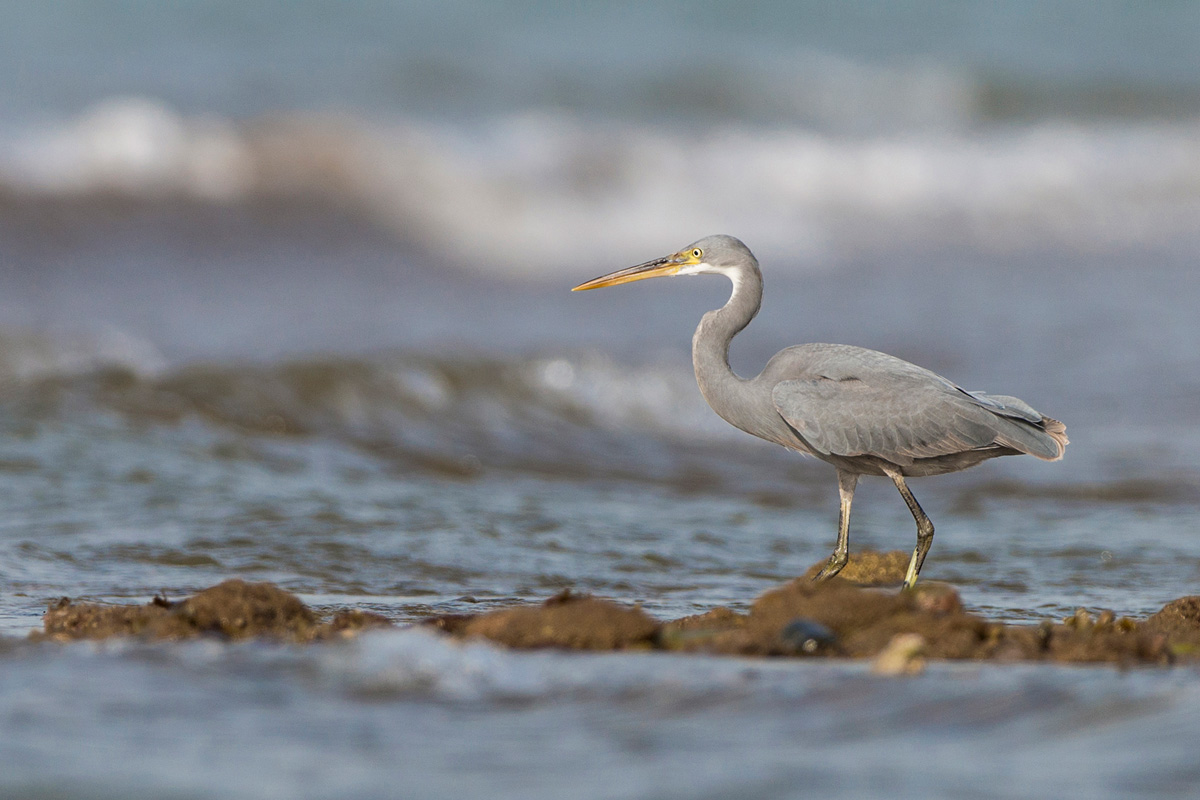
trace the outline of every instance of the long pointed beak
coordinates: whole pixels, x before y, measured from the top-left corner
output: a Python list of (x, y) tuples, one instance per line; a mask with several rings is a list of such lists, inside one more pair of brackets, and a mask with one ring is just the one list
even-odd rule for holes
[(590, 280), (574, 287), (571, 291), (580, 291), (606, 287), (649, 278), (673, 275), (677, 273), (682, 265), (678, 255), (671, 255), (618, 271)]

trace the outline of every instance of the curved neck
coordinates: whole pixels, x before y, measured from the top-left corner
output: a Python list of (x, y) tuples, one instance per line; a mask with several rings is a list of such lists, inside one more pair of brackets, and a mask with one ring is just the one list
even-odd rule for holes
[(750, 266), (726, 273), (733, 283), (733, 291), (729, 300), (723, 307), (704, 315), (693, 337), (693, 363), (697, 382), (706, 401), (719, 415), (735, 426), (741, 428), (748, 409), (748, 403), (738, 401), (745, 395), (747, 382), (735, 374), (729, 364), (728, 352), (732, 339), (749, 324), (759, 311), (762, 295), (762, 276), (756, 264)]

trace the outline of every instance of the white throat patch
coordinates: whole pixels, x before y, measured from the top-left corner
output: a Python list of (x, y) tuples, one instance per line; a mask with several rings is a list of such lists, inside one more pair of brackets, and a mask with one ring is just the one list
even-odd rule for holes
[(682, 266), (676, 274), (678, 276), (691, 276), (709, 274), (723, 275), (731, 281), (735, 292), (737, 291), (741, 283), (741, 270), (735, 268), (717, 267), (702, 262), (697, 264), (691, 264)]

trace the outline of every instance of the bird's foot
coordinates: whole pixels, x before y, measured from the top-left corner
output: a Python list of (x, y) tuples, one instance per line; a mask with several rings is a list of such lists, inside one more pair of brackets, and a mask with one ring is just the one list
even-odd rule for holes
[(848, 554), (834, 552), (830, 557), (826, 565), (812, 578), (813, 582), (819, 583), (830, 579), (837, 575), (845, 566), (848, 561)]

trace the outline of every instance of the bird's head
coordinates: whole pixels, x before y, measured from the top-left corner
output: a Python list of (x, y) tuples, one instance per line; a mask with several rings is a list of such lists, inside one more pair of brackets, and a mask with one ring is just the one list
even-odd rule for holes
[(742, 272), (748, 269), (757, 269), (757, 261), (749, 249), (737, 238), (726, 235), (713, 235), (701, 239), (670, 255), (604, 275), (576, 286), (571, 291), (590, 290), (655, 277), (712, 274), (724, 275), (737, 283)]

